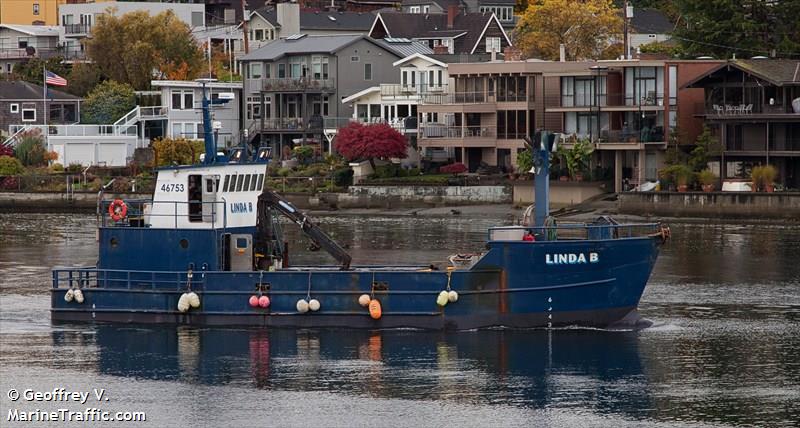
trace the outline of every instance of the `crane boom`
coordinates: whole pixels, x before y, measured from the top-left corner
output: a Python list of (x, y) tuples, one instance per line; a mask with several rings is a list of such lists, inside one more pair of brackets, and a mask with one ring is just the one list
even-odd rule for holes
[(293, 204), (281, 197), (278, 193), (271, 190), (264, 190), (258, 199), (258, 211), (259, 221), (264, 220), (260, 217), (267, 215), (270, 209), (275, 209), (300, 227), (303, 233), (307, 236), (318, 246), (324, 250), (339, 262), (342, 270), (350, 269), (351, 257), (346, 251), (315, 224), (302, 212), (297, 209)]

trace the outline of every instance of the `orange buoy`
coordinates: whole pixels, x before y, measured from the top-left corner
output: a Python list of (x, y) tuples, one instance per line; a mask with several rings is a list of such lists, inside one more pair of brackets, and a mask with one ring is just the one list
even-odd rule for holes
[(269, 300), (268, 296), (262, 296), (258, 298), (258, 302), (257, 303), (261, 308), (265, 308), (269, 307), (270, 303), (270, 298)]
[(252, 295), (249, 299), (249, 305), (254, 308), (258, 307), (259, 305), (259, 297), (255, 295)]
[(377, 299), (372, 299), (369, 304), (369, 310), (370, 316), (374, 319), (380, 319), (382, 315), (382, 311), (380, 303)]

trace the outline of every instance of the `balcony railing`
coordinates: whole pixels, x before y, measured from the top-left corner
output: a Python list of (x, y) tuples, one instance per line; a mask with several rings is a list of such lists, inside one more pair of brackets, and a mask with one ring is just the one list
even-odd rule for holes
[(31, 51), (27, 48), (7, 47), (0, 45), (0, 59), (23, 59), (32, 57), (46, 59), (61, 56), (64, 60), (85, 59), (87, 54), (77, 46), (50, 48), (33, 48)]
[(405, 98), (418, 97), (426, 94), (433, 93), (438, 94), (447, 92), (448, 85), (413, 85), (391, 84), (380, 84), (381, 97), (386, 98)]
[(307, 77), (301, 78), (275, 78), (263, 79), (262, 90), (270, 92), (293, 91), (335, 91), (335, 84), (334, 79), (314, 79)]
[(263, 130), (275, 130), (298, 131), (298, 132), (305, 131), (321, 131), (323, 126), (323, 121), (321, 117), (315, 117), (305, 121), (303, 118), (268, 118), (263, 120)]
[(605, 107), (624, 107), (622, 106), (634, 107), (643, 106), (641, 107), (664, 106), (664, 95), (654, 93), (638, 98), (625, 94), (619, 93), (605, 94), (607, 93), (595, 94), (585, 93), (587, 94), (573, 94), (551, 95), (545, 97), (546, 106), (551, 107), (578, 108)]
[(432, 138), (455, 139), (468, 139), (491, 138), (496, 138), (496, 128), (493, 126), (453, 126), (425, 124), (419, 127), (419, 138)]
[(437, 105), (464, 104), (471, 104), (494, 103), (496, 98), (494, 92), (455, 92), (457, 93), (429, 94), (423, 94), (422, 99), (422, 104)]
[(357, 122), (365, 124), (372, 124), (385, 123), (400, 131), (413, 131), (417, 130), (417, 118), (414, 117), (386, 119), (380, 118), (344, 118), (326, 117), (324, 120), (324, 129), (339, 129), (353, 122)]
[(800, 111), (795, 111), (792, 105), (782, 105), (754, 104), (750, 103), (746, 104), (713, 104), (697, 103), (695, 110), (697, 114), (703, 114), (708, 116), (727, 117), (738, 117), (764, 114), (765, 115), (800, 114)]
[(63, 25), (66, 35), (82, 35), (91, 33), (92, 25), (88, 24), (65, 24)]

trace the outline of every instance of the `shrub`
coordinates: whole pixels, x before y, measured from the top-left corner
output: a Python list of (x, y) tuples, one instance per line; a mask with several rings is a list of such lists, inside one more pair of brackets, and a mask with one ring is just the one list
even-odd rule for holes
[(60, 173), (65, 171), (63, 170), (65, 170), (63, 165), (59, 163), (53, 163), (49, 168), (51, 172), (56, 173)]
[(78, 173), (82, 171), (84, 166), (79, 163), (71, 163), (66, 167), (66, 171), (69, 173)]
[(533, 157), (532, 153), (530, 149), (526, 149), (518, 153), (516, 161), (517, 165), (517, 172), (521, 174), (527, 174), (531, 169), (533, 165)]
[(19, 138), (19, 142), (15, 149), (15, 156), (26, 166), (41, 166), (45, 164), (45, 157), (46, 151), (43, 138), (38, 130), (23, 133)]
[(305, 163), (313, 157), (314, 153), (313, 147), (309, 146), (298, 146), (293, 149), (293, 153), (300, 163)]
[(292, 170), (290, 168), (282, 167), (277, 170), (277, 175), (281, 177), (287, 177), (291, 174)]
[(354, 172), (350, 167), (346, 167), (335, 170), (333, 174), (333, 180), (335, 185), (341, 187), (346, 187), (352, 185), (353, 181)]
[(694, 174), (690, 166), (678, 164), (680, 165), (671, 165), (659, 171), (659, 177), (669, 182), (674, 182), (678, 185), (688, 185), (691, 183)]
[(14, 155), (14, 149), (8, 146), (0, 145), (0, 157), (5, 156), (13, 157)]
[(408, 176), (414, 177), (412, 176), (417, 176), (421, 175), (421, 170), (418, 168), (410, 168), (412, 169), (408, 170)]
[(717, 180), (717, 176), (709, 169), (705, 169), (697, 174), (698, 180), (701, 184), (706, 185), (715, 184)]
[(203, 141), (195, 141), (184, 138), (161, 138), (153, 142), (153, 147), (156, 153), (157, 166), (167, 166), (175, 164), (182, 165), (186, 165), (193, 164), (199, 161), (199, 157), (204, 151), (204, 146)]
[(0, 190), (18, 190), (20, 182), (17, 177), (7, 177), (3, 178), (0, 178)]
[(13, 176), (22, 174), (24, 171), (24, 167), (19, 159), (13, 157), (7, 156), (0, 156), (0, 176)]
[(462, 163), (454, 163), (439, 168), (440, 172), (443, 173), (454, 174), (458, 174), (466, 172), (469, 169)]

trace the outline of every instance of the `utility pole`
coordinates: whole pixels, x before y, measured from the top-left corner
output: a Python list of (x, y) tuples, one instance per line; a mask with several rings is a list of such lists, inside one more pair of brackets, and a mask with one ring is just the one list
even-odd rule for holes
[(249, 54), (249, 48), (248, 35), (247, 24), (246, 7), (245, 9), (246, 4), (246, 0), (241, 0), (243, 18), (242, 23), (243, 38), (244, 44), (244, 48), (245, 54)]
[(624, 59), (630, 59), (629, 33), (629, 22), (633, 15), (633, 7), (628, 4), (630, 3), (626, 0), (624, 4)]

